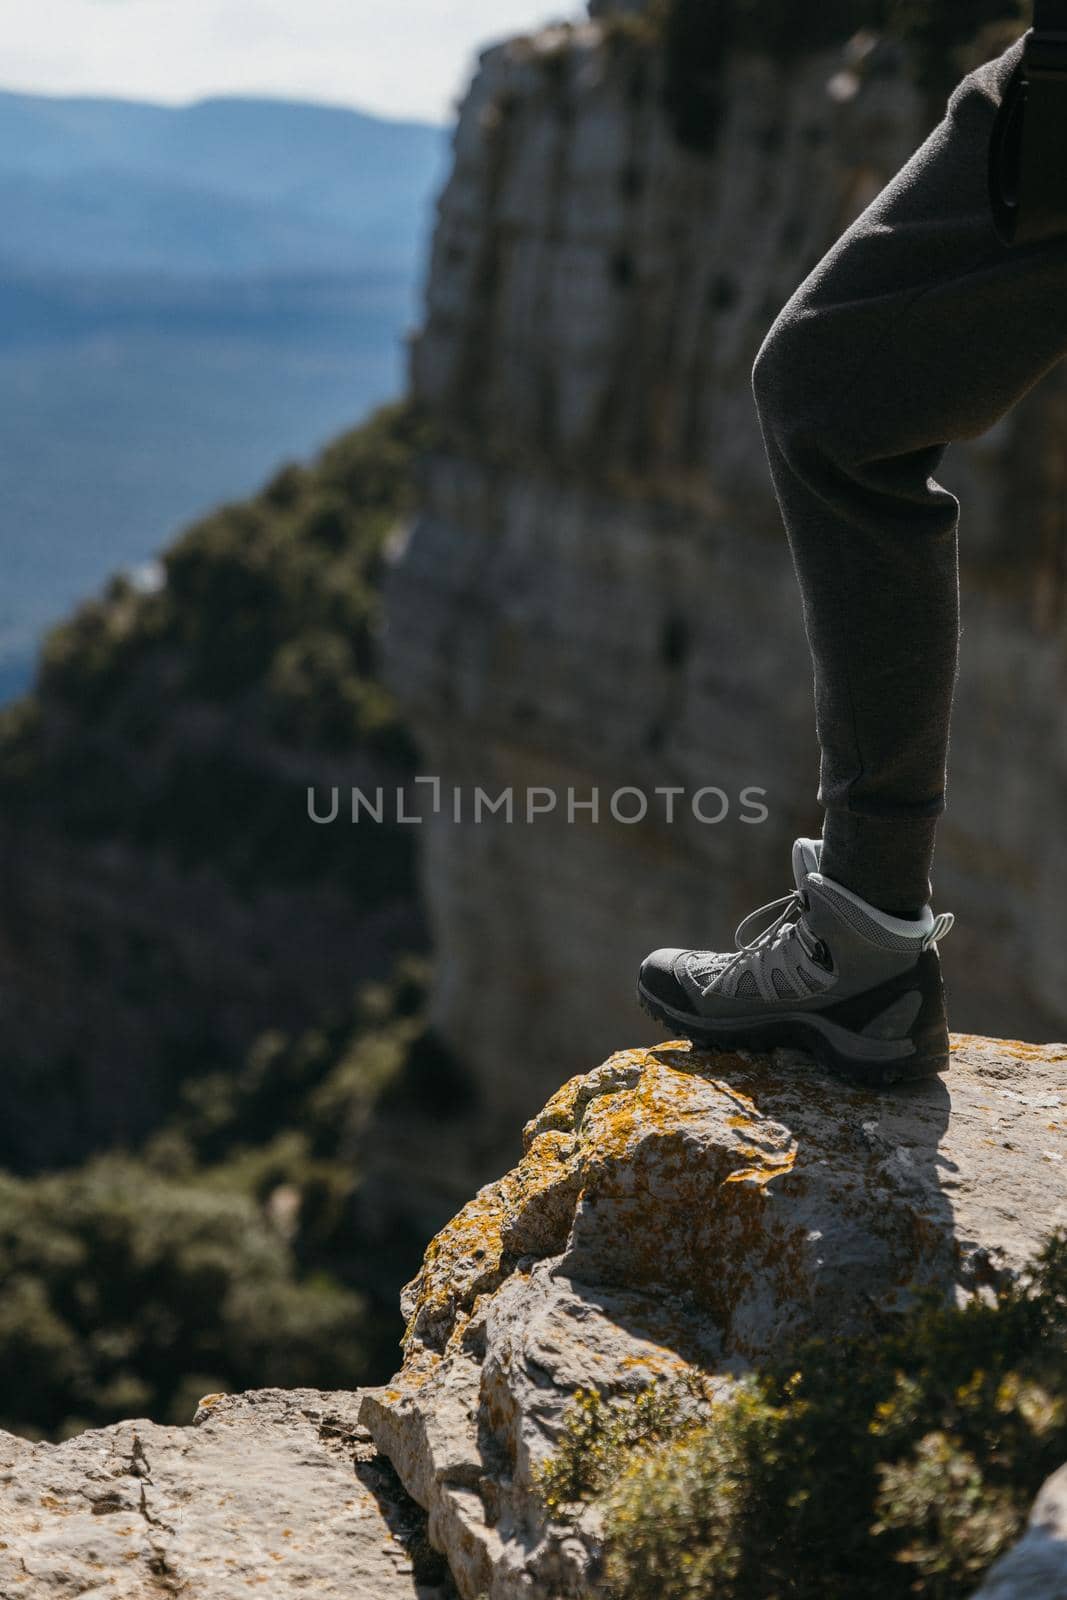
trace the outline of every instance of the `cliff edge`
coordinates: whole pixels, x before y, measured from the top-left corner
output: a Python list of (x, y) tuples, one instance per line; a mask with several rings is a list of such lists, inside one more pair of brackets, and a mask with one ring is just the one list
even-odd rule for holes
[(713, 1373), (719, 1385), (793, 1353), (818, 1336), (830, 1351), (904, 1313), (922, 1285), (955, 1302), (997, 1297), (1067, 1218), (1067, 1049), (955, 1036), (952, 1073), (920, 1090), (874, 1096), (827, 1079), (799, 1055), (707, 1054), (680, 1042), (618, 1053), (590, 1074), (569, 1081), (527, 1126), (521, 1164), (478, 1194), (429, 1247), (421, 1273), (406, 1292), (406, 1362), (390, 1387), (366, 1394), (359, 1415), (429, 1518), (430, 1537), (446, 1553), (464, 1599), (580, 1593), (599, 1556), (596, 1523), (552, 1518), (538, 1480), (557, 1449), (576, 1393), (632, 1399), (650, 1386)]
[[(1018, 1425), (1026, 1472), (1051, 1473), (1067, 1453), (1067, 1415), (1050, 1373), (1062, 1361), (1064, 1285), (1042, 1300), (1029, 1265), (1067, 1220), (1067, 1049), (955, 1035), (951, 1073), (922, 1088), (873, 1095), (826, 1078), (802, 1054), (703, 1053), (683, 1042), (623, 1051), (563, 1086), (526, 1128), (522, 1161), (475, 1196), (431, 1244), (404, 1301), (408, 1320), (403, 1367), (388, 1386), (358, 1395), (271, 1391), (206, 1399), (188, 1430), (137, 1421), (88, 1432), (57, 1446), (0, 1436), (0, 1595), (45, 1595), (77, 1581), (116, 1596), (168, 1590), (220, 1598), (266, 1582), (270, 1592), (408, 1596), (538, 1600), (596, 1593), (619, 1515), (618, 1483), (641, 1481), (641, 1496), (669, 1531), (677, 1501), (658, 1502), (657, 1447), (738, 1443), (738, 1417), (757, 1420), (765, 1456), (770, 1418), (785, 1460), (797, 1383), (806, 1384), (805, 1426), (831, 1403), (842, 1494), (867, 1468), (850, 1454), (850, 1410), (888, 1374), (877, 1425), (934, 1440), (946, 1385), (957, 1413), (945, 1437), (965, 1434), (990, 1368), (998, 1433), (986, 1479), (968, 1486), (971, 1523), (988, 1499), (998, 1516), (963, 1548), (976, 1581), (1020, 1530), (1027, 1508), (993, 1480)], [(1038, 1499), (1032, 1528), (989, 1578), (996, 1600), (1067, 1593), (1067, 1550), (1059, 1475)], [(776, 1409), (751, 1384), (783, 1364), (796, 1368)], [(900, 1395), (889, 1381), (913, 1340), (923, 1359)], [(848, 1503), (833, 1508), (841, 1539), (850, 1536)], [(821, 1473), (813, 1436), (806, 1446), (813, 1482)], [(684, 1536), (700, 1551), (708, 1517)], [(620, 1478), (603, 1466), (614, 1450), (625, 1469)], [(954, 1551), (963, 1535), (950, 1527), (941, 1536)], [(909, 1321), (926, 1292), (925, 1322)]]

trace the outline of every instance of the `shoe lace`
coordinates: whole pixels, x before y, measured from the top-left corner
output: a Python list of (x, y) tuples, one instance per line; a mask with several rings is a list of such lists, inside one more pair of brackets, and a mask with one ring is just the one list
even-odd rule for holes
[[(805, 953), (812, 958), (817, 958), (821, 943), (806, 927), (800, 914), (807, 909), (807, 898), (799, 891), (795, 890), (757, 908), (742, 919), (735, 931), (735, 952), (727, 956), (717, 966), (709, 984), (704, 987), (704, 993), (719, 985), (727, 973), (753, 956), (771, 949), (786, 938), (796, 937)], [(953, 913), (946, 912), (936, 915), (930, 931), (922, 942), (921, 948), (926, 951), (950, 932), (955, 920)], [(753, 940), (745, 941), (744, 934), (760, 917), (774, 912), (779, 913)]]
[[(793, 921), (807, 906), (806, 898), (798, 891), (794, 890), (753, 910), (738, 925), (735, 931), (735, 952), (727, 957), (717, 969), (705, 992), (712, 987), (717, 987), (725, 975), (752, 956), (772, 948), (784, 939), (796, 936), (808, 955), (814, 955), (816, 947), (803, 937), (804, 926), (801, 920)], [(776, 912), (778, 913), (756, 937), (746, 942), (744, 935), (758, 919)]]

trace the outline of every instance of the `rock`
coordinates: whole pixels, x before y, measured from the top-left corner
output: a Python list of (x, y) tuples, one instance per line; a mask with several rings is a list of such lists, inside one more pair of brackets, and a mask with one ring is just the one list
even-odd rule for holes
[[(809, 1333), (847, 1334), (906, 1305), (912, 1284), (930, 1284), (961, 1298), (1015, 1275), (1051, 1230), (1067, 1225), (1067, 1046), (1031, 1046), (956, 1035), (948, 1080), (874, 1096), (828, 1079), (801, 1054), (702, 1053), (681, 1042), (621, 1052), (559, 1090), (525, 1130), (525, 1154), (516, 1168), (482, 1190), (433, 1241), (404, 1301), (408, 1325), (403, 1368), (390, 1385), (358, 1394), (268, 1390), (204, 1399), (188, 1429), (135, 1419), (51, 1445), (0, 1434), (0, 1598), (75, 1592), (135, 1600), (163, 1591), (228, 1600), (261, 1585), (271, 1594), (424, 1600), (462, 1600), (555, 1600), (578, 1591), (598, 1554), (596, 1510), (565, 1524), (547, 1519), (535, 1483), (577, 1388), (633, 1397), (655, 1380), (711, 1373), (712, 1390)], [(991, 1574), (982, 1600), (1053, 1600), (1064, 1591), (1065, 1481), (1060, 1473), (1042, 1491), (1028, 1534)]]
[(305, 1594), (349, 1600), (446, 1600), (452, 1586), (424, 1545), (422, 1518), (356, 1422), (359, 1394), (266, 1390), (231, 1396), (210, 1396), (201, 1402), (194, 1427), (166, 1427), (142, 1419), (88, 1431), (59, 1445), (38, 1444), (0, 1433), (0, 1597), (90, 1594), (133, 1600), (166, 1592), (228, 1600), (258, 1588), (273, 1598)]
[(1052, 1230), (1067, 1223), (1067, 1046), (1035, 1046), (956, 1035), (948, 1078), (875, 1096), (829, 1079), (800, 1054), (700, 1053), (684, 1042), (622, 1052), (561, 1088), (525, 1129), (525, 1154), (517, 1167), (479, 1193), (431, 1243), (418, 1278), (405, 1291), (406, 1338), (404, 1367), (388, 1387), (367, 1391), (358, 1414), (414, 1499), (427, 1510), (429, 1537), (446, 1555), (464, 1600), (552, 1597), (567, 1593), (589, 1566), (596, 1528), (562, 1529), (547, 1522), (535, 1489), (536, 1467), (552, 1452), (567, 1405), (578, 1387), (634, 1395), (656, 1378), (712, 1368), (719, 1382), (810, 1334), (846, 1335), (907, 1305), (911, 1285), (930, 1284), (961, 1298), (1016, 1274)]
[(1067, 1600), (1067, 1465), (1046, 1480), (1033, 1508), (1026, 1533), (1016, 1546), (993, 1566), (974, 1600)]
[[(422, 772), (440, 776), (444, 803), (417, 831), (440, 965), (434, 1021), (479, 1075), (484, 1155), (478, 1182), (512, 1160), (514, 1133), (561, 1079), (614, 1048), (640, 958), (652, 947), (727, 941), (744, 912), (789, 888), (789, 841), (820, 826), (810, 669), (794, 575), (770, 483), (749, 378), (755, 351), (787, 295), (928, 132), (924, 99), (888, 45), (857, 61), (846, 47), (778, 62), (740, 51), (723, 69), (723, 115), (708, 153), (680, 146), (663, 103), (663, 64), (652, 46), (605, 19), (485, 51), (456, 127), (452, 170), (440, 200), (422, 327), (412, 347), (412, 389), (438, 432), (420, 479), (420, 509), (388, 579), (387, 672), (423, 747)], [(1067, 1027), (1067, 947), (1060, 933), (1067, 882), (1067, 749), (1061, 711), (1067, 656), (1061, 491), (1067, 368), (1057, 368), (989, 435), (951, 448), (936, 476), (961, 499), (965, 641), (955, 716), (950, 800), (936, 871), (937, 902), (960, 918), (944, 954), (955, 1027), (1057, 1039)], [(731, 809), (719, 824), (695, 821), (688, 801), (703, 784), (721, 788)], [(521, 815), (470, 817), (476, 787), (514, 792)], [(644, 822), (613, 821), (608, 802), (624, 786), (648, 797)], [(526, 825), (520, 806), (528, 786), (550, 787), (557, 809)], [(766, 822), (742, 823), (741, 791), (765, 789)], [(585, 802), (597, 790), (602, 815), (567, 817), (568, 793)], [(659, 786), (684, 787), (671, 825)]]

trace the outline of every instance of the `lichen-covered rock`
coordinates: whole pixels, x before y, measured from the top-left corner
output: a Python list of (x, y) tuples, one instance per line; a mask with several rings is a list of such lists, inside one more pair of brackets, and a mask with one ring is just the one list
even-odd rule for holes
[(201, 1404), (194, 1427), (167, 1427), (140, 1419), (86, 1432), (58, 1446), (0, 1434), (0, 1595), (6, 1600), (53, 1595), (97, 1595), (131, 1600), (168, 1593), (222, 1600), (259, 1590), (278, 1600), (303, 1593), (346, 1600), (443, 1600), (454, 1591), (439, 1563), (422, 1556), (424, 1521), (357, 1423), (358, 1394), (268, 1390), (233, 1396), (208, 1396)]
[(829, 1079), (800, 1054), (701, 1053), (683, 1042), (621, 1052), (590, 1073), (567, 1082), (525, 1129), (525, 1155), (515, 1170), (482, 1190), (434, 1240), (404, 1302), (408, 1322), (403, 1369), (387, 1388), (367, 1391), (359, 1416), (429, 1518), (429, 1536), (446, 1553), (463, 1597), (559, 1596), (578, 1583), (595, 1547), (595, 1527), (552, 1527), (535, 1489), (536, 1467), (551, 1453), (567, 1405), (578, 1388), (634, 1395), (656, 1378), (712, 1368), (721, 1380), (811, 1334), (843, 1335), (904, 1307), (913, 1285), (931, 1284), (962, 1298), (1017, 1273), (1054, 1229), (1067, 1225), (1067, 1049), (956, 1036), (948, 1078), (875, 1096)]
[(1026, 1533), (1014, 1548), (994, 1565), (974, 1600), (1067, 1600), (1067, 1465), (1047, 1480), (1034, 1504)]

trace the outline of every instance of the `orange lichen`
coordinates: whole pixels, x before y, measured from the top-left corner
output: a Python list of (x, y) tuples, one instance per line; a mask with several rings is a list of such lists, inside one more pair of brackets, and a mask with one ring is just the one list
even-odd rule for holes
[(574, 1162), (576, 1141), (563, 1130), (551, 1127), (532, 1136), (526, 1154), (512, 1172), (480, 1191), (430, 1243), (415, 1285), (414, 1298), (415, 1309), (405, 1335), (405, 1346), (418, 1335), (443, 1344), (479, 1295), (497, 1286), (503, 1273), (506, 1254), (549, 1254), (562, 1248), (579, 1187)]
[(665, 1350), (646, 1354), (630, 1354), (616, 1360), (614, 1364), (618, 1371), (638, 1371), (647, 1372), (653, 1377), (664, 1377), (670, 1375), (683, 1373), (689, 1370), (689, 1365), (672, 1351)]
[[(729, 1344), (733, 1324), (743, 1322), (746, 1297), (755, 1292), (785, 1306), (797, 1298), (797, 1281), (807, 1278), (810, 1219), (802, 1200), (808, 1186), (830, 1183), (885, 1250), (885, 1283), (906, 1282), (944, 1250), (943, 1226), (919, 1208), (884, 1203), (884, 1148), (875, 1148), (859, 1129), (870, 1102), (863, 1089), (833, 1082), (803, 1063), (791, 1074), (768, 1056), (702, 1051), (678, 1039), (650, 1048), (621, 1051), (589, 1074), (569, 1079), (525, 1129), (525, 1155), (513, 1171), (481, 1192), (432, 1243), (414, 1289), (404, 1377), (434, 1372), (427, 1358), (446, 1359), (480, 1335), (480, 1299), (491, 1297), (519, 1260), (563, 1256), (564, 1270), (596, 1273), (589, 1281), (639, 1290), (682, 1284)], [(997, 1050), (1052, 1061), (1067, 1054), (1014, 1042)], [(953, 1046), (988, 1056), (989, 1042), (957, 1035)], [(806, 1150), (803, 1128), (818, 1125), (820, 1147)], [(792, 1203), (768, 1205), (768, 1198), (784, 1188)], [(978, 1103), (983, 1115), (992, 1117), (1004, 1108)]]
[[(1044, 1060), (1050, 1063), (1067, 1060), (1067, 1047), (1059, 1044), (1041, 1044), (1020, 1040), (999, 1040), (995, 1041), (997, 1054), (1008, 1054), (1018, 1059), (1033, 1060)], [(974, 1048), (981, 1052), (988, 1051), (991, 1041), (983, 1036), (953, 1033), (950, 1037), (950, 1048), (954, 1051)]]
[(795, 1163), (796, 1153), (794, 1148), (780, 1157), (767, 1157), (754, 1150), (744, 1151), (744, 1154), (759, 1158), (761, 1165), (736, 1170), (728, 1174), (722, 1182), (726, 1183), (749, 1182), (765, 1185), (775, 1178), (791, 1171)]

